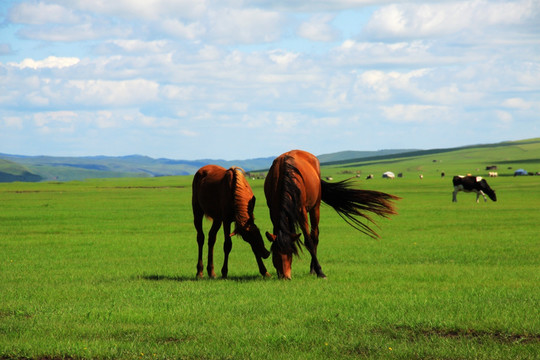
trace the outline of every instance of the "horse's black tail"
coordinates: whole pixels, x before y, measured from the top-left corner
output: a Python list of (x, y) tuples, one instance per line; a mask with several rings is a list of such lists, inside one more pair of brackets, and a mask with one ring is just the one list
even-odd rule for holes
[(369, 225), (361, 221), (361, 218), (367, 219), (371, 223), (375, 224), (371, 217), (365, 212), (369, 212), (386, 218), (397, 213), (391, 201), (400, 199), (399, 197), (389, 194), (377, 191), (356, 189), (352, 188), (353, 183), (352, 178), (334, 183), (328, 183), (321, 179), (322, 197), (322, 201), (329, 205), (351, 226), (369, 236), (375, 238), (379, 236)]

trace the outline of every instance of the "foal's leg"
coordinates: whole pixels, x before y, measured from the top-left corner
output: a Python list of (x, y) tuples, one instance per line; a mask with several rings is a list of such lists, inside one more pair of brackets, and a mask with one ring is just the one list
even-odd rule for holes
[(262, 260), (261, 256), (257, 255), (256, 251), (254, 247), (253, 243), (250, 243), (253, 252), (255, 256), (256, 260), (259, 270), (260, 274), (264, 277), (271, 277), (271, 276), (268, 272), (264, 263)]
[(230, 226), (231, 224), (226, 221), (225, 221), (223, 225), (224, 229), (224, 235), (225, 239), (224, 244), (224, 261), (223, 266), (221, 270), (222, 276), (222, 278), (227, 278), (228, 272), (228, 263), (229, 253), (231, 252), (232, 246), (232, 242), (230, 234), (231, 234), (230, 230)]
[(221, 226), (221, 219), (213, 219), (213, 223), (209, 232), (208, 241), (208, 256), (207, 273), (210, 278), (215, 278), (216, 276), (214, 270), (213, 257), (214, 247), (216, 240), (216, 236), (218, 231)]
[(202, 223), (204, 214), (196, 205), (193, 205), (194, 223), (197, 233), (198, 252), (197, 273), (196, 278), (203, 278), (203, 261), (202, 259), (203, 255), (204, 237), (203, 227)]

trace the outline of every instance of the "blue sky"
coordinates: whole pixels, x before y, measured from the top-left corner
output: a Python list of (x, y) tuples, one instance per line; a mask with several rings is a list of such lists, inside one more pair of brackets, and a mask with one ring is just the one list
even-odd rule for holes
[(0, 0), (0, 153), (65, 156), (138, 154), (179, 159), (242, 159), (273, 156), (298, 147), (318, 155), (345, 150), (372, 150), (398, 148), (430, 149), (540, 137), (540, 3), (536, 0), (496, 1), (387, 1), (363, 0), (313, 1), (283, 0), (92, 0)]

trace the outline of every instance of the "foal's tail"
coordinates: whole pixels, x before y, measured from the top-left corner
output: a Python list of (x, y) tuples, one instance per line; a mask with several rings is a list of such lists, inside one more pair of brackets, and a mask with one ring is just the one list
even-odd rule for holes
[(386, 193), (370, 190), (362, 190), (352, 188), (352, 179), (331, 183), (321, 180), (322, 196), (322, 201), (334, 208), (339, 215), (351, 226), (369, 236), (375, 238), (380, 236), (368, 225), (363, 222), (359, 218), (366, 219), (375, 224), (371, 217), (365, 213), (368, 212), (387, 218), (391, 215), (397, 214), (391, 201), (400, 199), (399, 197)]

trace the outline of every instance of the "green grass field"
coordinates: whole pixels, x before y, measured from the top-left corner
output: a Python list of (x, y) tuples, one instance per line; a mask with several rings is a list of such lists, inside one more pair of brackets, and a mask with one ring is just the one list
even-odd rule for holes
[[(237, 236), (233, 241), (228, 280), (219, 279), (195, 281), (197, 249), (190, 205), (191, 177), (99, 180), (62, 183), (0, 183), (0, 359), (113, 359), (391, 359), (538, 359), (540, 348), (540, 246), (538, 235), (540, 192), (540, 177), (501, 177), (487, 180), (497, 191), (499, 202), (475, 203), (475, 195), (458, 193), (458, 203), (451, 203), (451, 178), (440, 179), (438, 164), (428, 160), (424, 168), (403, 162), (404, 179), (361, 181), (362, 187), (388, 192), (403, 197), (397, 204), (399, 215), (379, 222), (380, 240), (370, 239), (347, 225), (329, 206), (322, 206), (319, 259), (328, 279), (322, 280), (310, 275), (308, 251), (293, 261), (293, 281), (278, 281), (270, 259), (264, 261), (274, 277), (266, 280), (260, 278), (251, 248)], [(257, 225), (264, 231), (272, 229), (262, 191), (263, 179), (250, 182), (258, 199), (255, 212)], [(342, 179), (347, 168), (324, 168), (323, 173)], [(216, 269), (222, 267), (222, 232), (216, 247)], [(364, 172), (381, 171), (388, 163)], [(421, 170), (426, 175), (422, 181), (415, 174)]]

